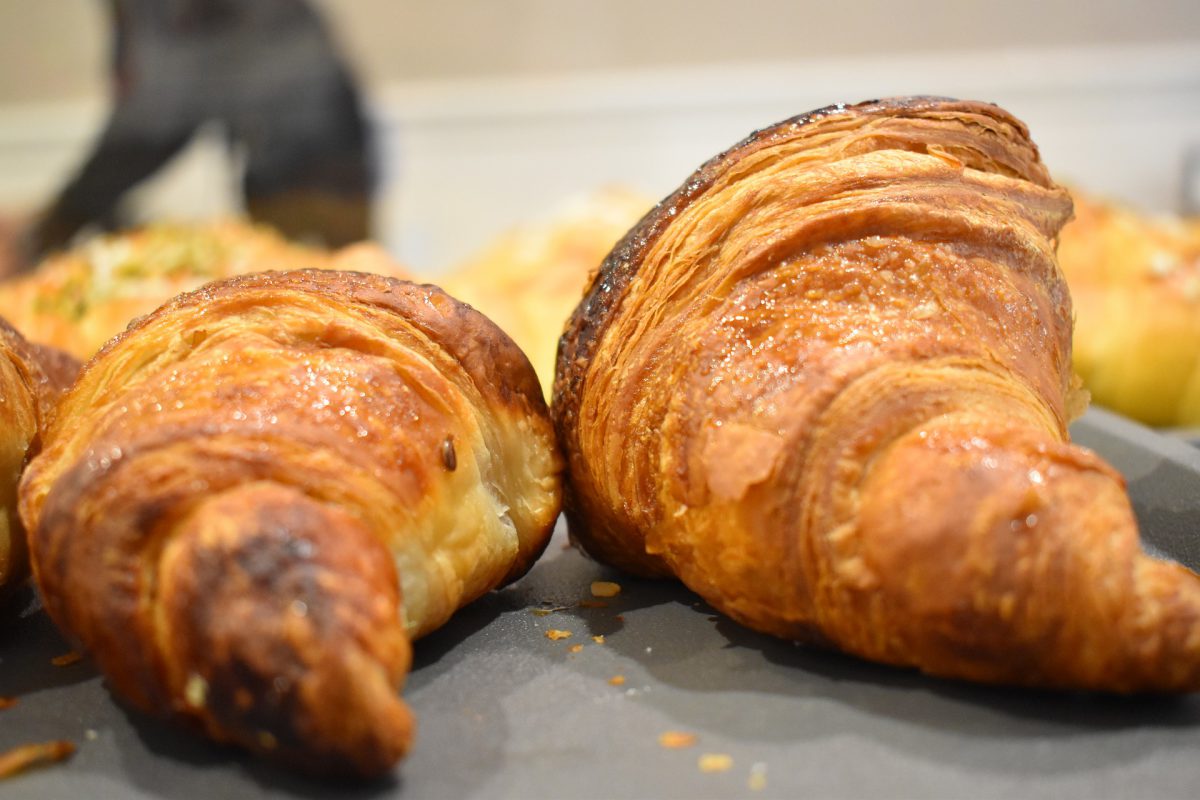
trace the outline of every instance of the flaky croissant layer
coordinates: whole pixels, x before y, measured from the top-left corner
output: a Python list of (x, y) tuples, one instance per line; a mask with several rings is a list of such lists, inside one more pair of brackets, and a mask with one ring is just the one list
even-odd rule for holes
[(0, 318), (0, 601), (11, 590), (28, 578), (29, 570), (27, 548), (17, 509), (17, 489), (20, 476), (39, 441), (39, 435), (49, 422), (55, 404), (76, 374), (79, 366), (71, 357), (57, 350), (28, 342), (21, 334), (4, 320)]
[(1067, 442), (1067, 423), (1080, 406), (1071, 371), (1071, 303), (1054, 255), (1057, 233), (1072, 212), (1069, 196), (1051, 181), (1023, 124), (993, 105), (932, 98), (910, 98), (828, 108), (764, 129), (713, 159), (645, 217), (611, 253), (573, 316), (560, 345), (553, 411), (569, 465), (567, 509), (573, 537), (598, 558), (641, 574), (675, 574), (715, 606), (747, 625), (776, 635), (829, 644), (863, 656), (944, 676), (992, 682), (1130, 691), (1200, 688), (1200, 580), (1183, 568), (1143, 556), (1122, 479), (1096, 456)]
[(486, 318), (434, 288), (357, 273), (305, 271), (234, 278), (182, 296), (135, 324), (91, 361), (61, 405), (41, 456), (33, 462), (21, 487), (21, 513), (30, 529), (34, 568), (51, 616), (93, 653), (115, 691), (145, 710), (187, 718), (213, 736), (313, 771), (377, 774), (392, 765), (409, 747), (413, 720), (396, 692), (410, 664), (410, 639), (438, 627), (460, 606), (524, 572), (544, 547), (560, 507), (559, 458), (535, 374), (517, 347)]

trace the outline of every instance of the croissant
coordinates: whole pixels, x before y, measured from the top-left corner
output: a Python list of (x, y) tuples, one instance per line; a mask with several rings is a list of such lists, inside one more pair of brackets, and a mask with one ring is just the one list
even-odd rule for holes
[(1059, 261), (1071, 291), (1075, 310), (1074, 364), (1095, 402), (1155, 426), (1200, 427), (1200, 219), (1154, 218), (1073, 191), (1076, 218), (1063, 229), (1058, 255)]
[(211, 737), (311, 771), (372, 776), (390, 768), (409, 746), (413, 721), (396, 691), (410, 663), (410, 641), (443, 624), (458, 607), (526, 571), (545, 546), (560, 507), (562, 465), (536, 375), (518, 348), (486, 318), (435, 288), (367, 274), (302, 270), (237, 277), (182, 296), (131, 326), (90, 361), (61, 407), (21, 485), (20, 510), (29, 532), (34, 571), (51, 618), (89, 650), (115, 692), (140, 710), (187, 720)]
[(566, 507), (572, 538), (595, 557), (641, 575), (675, 575), (719, 610), (754, 629), (945, 677), (985, 682), (1118, 691), (1200, 688), (1200, 580), (1185, 568), (1144, 556), (1121, 477), (1097, 456), (1068, 442), (1067, 422), (1080, 409), (1071, 369), (1071, 302), (1054, 256), (1055, 236), (1072, 212), (1069, 195), (1051, 181), (1023, 124), (992, 104), (909, 97), (825, 108), (761, 130), (708, 162), (634, 227), (609, 255), (567, 326), (560, 344), (552, 412), (568, 464)]
[(20, 475), (28, 459), (37, 448), (40, 433), (48, 422), (55, 403), (73, 379), (79, 364), (64, 353), (28, 342), (9, 324), (0, 318), (0, 505), (0, 598), (28, 576), (29, 568), (25, 536), (17, 513), (17, 488)]
[(82, 360), (90, 358), (109, 339), (122, 331), (133, 318), (150, 312), (178, 294), (198, 288), (209, 281), (260, 270), (267, 264), (276, 269), (316, 268), (367, 271), (406, 279), (408, 273), (389, 259), (379, 247), (365, 242), (333, 252), (289, 242), (269, 227), (228, 220), (201, 224), (161, 223), (134, 230), (97, 237), (43, 262), (31, 273), (0, 283), (0, 312), (32, 341), (55, 346)]

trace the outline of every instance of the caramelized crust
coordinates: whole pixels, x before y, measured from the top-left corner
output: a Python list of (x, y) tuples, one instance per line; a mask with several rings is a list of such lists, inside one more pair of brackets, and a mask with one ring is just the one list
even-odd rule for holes
[(526, 571), (547, 541), (560, 505), (560, 462), (535, 373), (517, 347), (487, 319), (435, 288), (357, 273), (303, 271), (237, 277), (178, 298), (134, 325), (92, 359), (67, 397), (22, 485), (21, 510), (30, 530), (35, 572), (52, 618), (91, 651), (116, 692), (147, 712), (186, 718), (212, 736), (312, 771), (372, 775), (387, 769), (407, 750), (412, 733), (411, 715), (396, 693), (410, 662), (410, 640), (441, 626), (457, 608)]
[(29, 568), (25, 536), (17, 513), (17, 487), (22, 470), (39, 445), (39, 434), (48, 423), (56, 402), (78, 371), (78, 363), (62, 352), (28, 342), (10, 325), (0, 318), (0, 595), (28, 576)]
[(934, 98), (912, 98), (826, 108), (758, 132), (708, 163), (637, 225), (607, 259), (561, 340), (552, 412), (568, 459), (567, 511), (573, 538), (600, 559), (643, 575), (676, 575), (720, 610), (762, 632), (839, 647), (865, 657), (945, 676), (991, 682), (1114, 690), (1185, 690), (1200, 687), (1200, 581), (1186, 569), (1144, 557), (1121, 478), (1096, 456), (1067, 442), (1067, 422), (1082, 406), (1071, 371), (1071, 303), (1053, 254), (1059, 230), (1072, 213), (1069, 195), (1051, 181), (1023, 124), (993, 105)]

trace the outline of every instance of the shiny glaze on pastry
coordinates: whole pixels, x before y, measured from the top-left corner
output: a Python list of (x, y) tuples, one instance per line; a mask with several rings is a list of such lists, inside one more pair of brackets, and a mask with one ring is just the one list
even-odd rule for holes
[(373, 775), (389, 768), (410, 746), (413, 720), (396, 692), (410, 664), (410, 640), (437, 628), (460, 606), (524, 573), (545, 546), (559, 509), (561, 464), (536, 376), (518, 347), (483, 316), (435, 288), (371, 275), (326, 270), (250, 275), (218, 282), (172, 301), (110, 343), (84, 368), (22, 484), (21, 512), (30, 530), (35, 572), (51, 617), (90, 651), (117, 693), (142, 710), (186, 719), (209, 735), (311, 771)]
[(567, 513), (573, 538), (595, 557), (642, 575), (675, 575), (721, 611), (758, 630), (940, 675), (986, 682), (1122, 691), (1195, 689), (1200, 685), (1200, 581), (1188, 569), (1144, 556), (1122, 478), (1096, 455), (1068, 442), (1067, 421), (1082, 408), (1071, 369), (1071, 301), (1054, 255), (1057, 234), (1072, 212), (1069, 195), (1051, 180), (1023, 124), (995, 105), (935, 98), (905, 98), (826, 108), (759, 131), (707, 163), (643, 219), (610, 254), (568, 325), (560, 346), (552, 411), (568, 463)]

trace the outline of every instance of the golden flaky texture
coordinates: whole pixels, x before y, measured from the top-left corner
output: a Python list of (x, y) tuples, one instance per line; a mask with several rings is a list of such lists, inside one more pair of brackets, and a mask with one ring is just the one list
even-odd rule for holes
[(529, 223), (506, 233), (438, 281), (448, 292), (482, 311), (510, 335), (530, 358), (548, 395), (552, 385), (557, 342), (564, 325), (604, 257), (632, 225), (650, 208), (653, 202), (630, 189), (610, 187), (573, 200), (544, 221)]
[(64, 353), (28, 342), (9, 324), (0, 319), (0, 596), (27, 577), (29, 570), (27, 549), (17, 510), (17, 486), (22, 471), (38, 446), (39, 436), (51, 418), (55, 403), (73, 379), (78, 369), (78, 363)]
[(408, 749), (413, 723), (396, 692), (410, 662), (409, 640), (442, 625), (459, 606), (522, 574), (544, 548), (560, 506), (560, 460), (535, 374), (517, 347), (486, 318), (435, 288), (355, 272), (303, 271), (231, 278), (173, 300), (101, 350), (68, 393), (21, 485), (21, 514), (30, 532), (34, 571), (51, 617), (91, 652), (115, 691), (144, 711), (186, 718), (219, 741), (231, 742), (310, 771), (372, 775), (388, 769)]
[(1200, 427), (1200, 220), (1148, 217), (1128, 209), (1074, 193), (1076, 218), (1062, 230), (1058, 258), (1071, 290), (1076, 314), (1074, 349), (1074, 365), (1096, 402), (1150, 424), (1160, 426)]
[(289, 242), (269, 228), (232, 220), (201, 224), (162, 224), (92, 239), (70, 251), (51, 257), (30, 273), (0, 284), (0, 316), (5, 316), (32, 341), (52, 345), (85, 361), (135, 318), (148, 313), (175, 296), (214, 280), (269, 269), (281, 270), (311, 268), (364, 271), (404, 278), (409, 276), (376, 246), (364, 243), (333, 252)]
[(838, 647), (870, 659), (975, 681), (1123, 691), (1192, 689), (1200, 686), (1200, 580), (1184, 568), (1144, 556), (1121, 477), (1095, 455), (1067, 442), (1067, 421), (1075, 410), (1070, 366), (1071, 306), (1054, 254), (1055, 236), (1072, 211), (1068, 194), (1051, 182), (1023, 125), (995, 105), (913, 97), (824, 109), (759, 132), (705, 165), (626, 237), (610, 256), (570, 323), (561, 345), (553, 412), (568, 461), (568, 517), (574, 538), (603, 560), (643, 574), (675, 574), (717, 608), (759, 631)]

